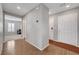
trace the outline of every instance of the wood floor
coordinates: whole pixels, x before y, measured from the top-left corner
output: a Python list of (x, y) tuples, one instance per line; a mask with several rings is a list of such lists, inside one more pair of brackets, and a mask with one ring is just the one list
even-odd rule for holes
[(4, 42), (4, 46), (3, 50), (2, 55), (78, 55), (78, 53), (71, 51), (68, 50), (57, 46), (50, 43), (49, 42), (49, 46), (43, 51), (38, 50), (38, 49), (31, 45), (23, 39), (19, 39), (15, 40), (9, 41), (5, 43)]

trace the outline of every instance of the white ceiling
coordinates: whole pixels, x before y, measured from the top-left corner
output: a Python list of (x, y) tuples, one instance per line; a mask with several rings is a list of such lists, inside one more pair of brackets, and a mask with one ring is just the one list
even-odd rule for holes
[[(8, 13), (19, 16), (23, 16), (24, 15), (32, 9), (40, 3), (3, 3), (2, 6), (3, 6), (3, 10)], [(78, 3), (72, 3), (74, 4), (71, 3), (69, 8), (66, 8), (64, 3), (43, 3), (49, 8), (49, 12), (51, 12), (51, 14), (57, 13), (63, 11), (73, 8), (78, 7), (79, 5)], [(17, 8), (17, 6), (20, 6), (21, 8), (19, 11)]]
[[(2, 4), (3, 8), (3, 12), (4, 11), (11, 14), (18, 16), (23, 16), (24, 15), (36, 6), (39, 4), (36, 3), (6, 3)], [(20, 6), (21, 8), (19, 11), (17, 8), (17, 6)]]
[[(79, 3), (47, 3), (45, 4), (49, 9), (49, 13), (50, 11), (52, 15), (53, 14), (64, 11), (70, 9), (74, 8), (79, 7)], [(66, 5), (70, 5), (69, 9), (68, 7), (67, 9)]]

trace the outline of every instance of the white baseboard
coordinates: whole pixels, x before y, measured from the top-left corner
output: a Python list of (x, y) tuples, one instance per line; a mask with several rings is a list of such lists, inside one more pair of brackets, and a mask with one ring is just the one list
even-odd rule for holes
[(24, 41), (26, 41), (30, 44), (35, 47), (39, 50), (42, 51), (50, 45), (48, 44), (43, 48), (42, 49), (38, 47), (32, 43), (27, 40)]
[(40, 49), (42, 51), (48, 47), (49, 45), (48, 43), (44, 48)]

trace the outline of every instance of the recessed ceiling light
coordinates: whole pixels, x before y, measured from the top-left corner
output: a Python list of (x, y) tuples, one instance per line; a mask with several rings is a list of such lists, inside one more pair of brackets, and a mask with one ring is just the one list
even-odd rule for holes
[(66, 5), (67, 8), (71, 7), (69, 6), (71, 5)]
[(17, 6), (17, 9), (20, 10), (22, 8), (19, 6)]
[(35, 8), (38, 10), (39, 8), (40, 7)]
[(49, 15), (51, 15), (53, 13), (49, 11)]

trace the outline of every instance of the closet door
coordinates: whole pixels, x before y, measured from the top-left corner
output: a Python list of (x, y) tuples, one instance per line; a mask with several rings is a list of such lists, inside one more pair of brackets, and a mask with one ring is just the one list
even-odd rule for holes
[(77, 43), (77, 13), (69, 13), (67, 14), (63, 14), (65, 15), (58, 16), (58, 40), (68, 44), (76, 45)]

